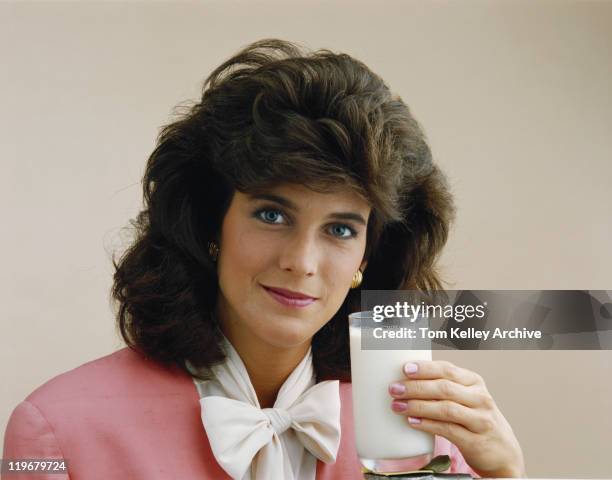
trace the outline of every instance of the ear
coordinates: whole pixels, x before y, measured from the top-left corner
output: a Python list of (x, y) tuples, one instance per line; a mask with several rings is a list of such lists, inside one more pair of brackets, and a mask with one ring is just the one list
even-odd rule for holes
[(366, 267), (368, 262), (366, 261), (368, 260), (363, 260), (360, 266), (360, 270), (363, 272), (364, 271)]

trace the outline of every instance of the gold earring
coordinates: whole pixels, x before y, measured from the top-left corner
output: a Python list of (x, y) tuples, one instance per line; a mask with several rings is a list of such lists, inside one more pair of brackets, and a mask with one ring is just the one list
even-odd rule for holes
[(209, 254), (213, 262), (216, 262), (218, 257), (219, 251), (219, 247), (215, 244), (216, 243), (212, 241), (210, 242), (209, 243)]
[(354, 275), (351, 284), (351, 288), (354, 289), (358, 287), (359, 287), (362, 282), (363, 277), (362, 273), (360, 269), (358, 269), (356, 273)]

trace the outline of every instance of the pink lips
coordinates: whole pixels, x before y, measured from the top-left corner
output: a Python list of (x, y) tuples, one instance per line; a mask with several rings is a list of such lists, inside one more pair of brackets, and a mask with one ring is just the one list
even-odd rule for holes
[(286, 306), (302, 308), (307, 306), (315, 302), (317, 298), (308, 297), (301, 294), (297, 294), (283, 289), (275, 289), (268, 287), (262, 285), (265, 290), (270, 294), (270, 296), (280, 303)]

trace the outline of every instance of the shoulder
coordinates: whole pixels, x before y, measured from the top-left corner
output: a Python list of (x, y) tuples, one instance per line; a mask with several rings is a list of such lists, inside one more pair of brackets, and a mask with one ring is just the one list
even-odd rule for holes
[[(192, 478), (194, 469), (204, 472), (199, 478), (218, 478), (200, 418), (200, 405), (197, 391), (191, 376), (178, 367), (167, 367), (126, 347), (103, 357), (88, 362), (54, 377), (33, 391), (12, 412), (4, 436), (4, 458), (67, 458), (72, 478), (163, 478), (168, 471), (177, 472), (177, 478)], [(165, 469), (159, 470), (159, 464), (163, 464)], [(150, 459), (162, 459), (156, 463)]]
[(126, 347), (108, 355), (92, 360), (52, 378), (34, 390), (19, 404), (15, 407), (9, 419), (6, 434), (17, 432), (31, 438), (39, 437), (49, 429), (87, 427), (93, 429), (96, 425), (116, 423), (120, 417), (135, 420), (153, 408), (160, 414), (172, 411), (186, 411), (193, 402), (197, 403), (197, 393), (189, 375), (177, 367), (167, 367)]
[(102, 448), (120, 436), (133, 439), (152, 424), (164, 426), (166, 434), (172, 420), (188, 430), (192, 418), (197, 418), (197, 393), (190, 376), (177, 367), (167, 367), (145, 357), (132, 349), (125, 347), (106, 356), (92, 360), (52, 378), (37, 388), (15, 407), (9, 418), (5, 433), (4, 450), (5, 456), (28, 458), (46, 457), (53, 458), (61, 456), (62, 447), (71, 453), (88, 445)]
[(118, 392), (146, 393), (171, 388), (175, 388), (183, 384), (189, 384), (190, 380), (189, 376), (176, 367), (166, 367), (129, 348), (125, 347), (108, 355), (92, 360), (52, 378), (37, 388), (27, 396), (25, 400), (34, 405), (40, 407), (46, 404), (61, 402), (69, 402), (81, 399), (107, 398)]

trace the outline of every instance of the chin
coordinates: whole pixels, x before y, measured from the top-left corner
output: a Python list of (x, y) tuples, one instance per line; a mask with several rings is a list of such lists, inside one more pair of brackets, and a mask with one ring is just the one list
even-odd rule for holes
[(285, 321), (282, 325), (276, 324), (270, 329), (263, 333), (262, 337), (270, 344), (280, 348), (288, 348), (295, 347), (311, 340), (311, 339), (314, 334), (311, 335), (309, 330), (303, 325), (291, 325), (291, 321)]

